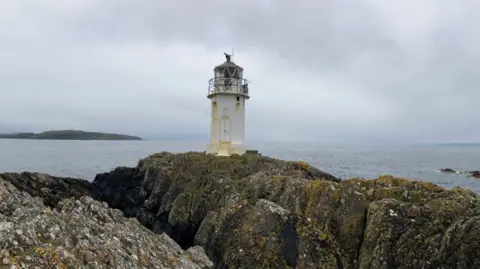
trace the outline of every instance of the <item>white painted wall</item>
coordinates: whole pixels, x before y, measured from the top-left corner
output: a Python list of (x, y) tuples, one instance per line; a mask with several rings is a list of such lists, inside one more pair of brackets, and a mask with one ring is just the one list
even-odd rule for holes
[(226, 142), (230, 142), (233, 144), (244, 144), (245, 138), (245, 98), (242, 96), (230, 94), (218, 94), (212, 98), (211, 103), (212, 114), (211, 125), (211, 143)]

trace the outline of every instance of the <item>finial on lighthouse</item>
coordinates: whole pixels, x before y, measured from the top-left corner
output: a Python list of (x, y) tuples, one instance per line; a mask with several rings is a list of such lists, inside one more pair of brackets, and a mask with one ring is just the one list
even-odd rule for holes
[(246, 151), (244, 143), (245, 139), (245, 104), (249, 97), (248, 80), (242, 77), (244, 69), (230, 60), (232, 55), (224, 52), (226, 59), (224, 63), (214, 67), (214, 77), (209, 80), (209, 87), (207, 96), (211, 101), (211, 123), (210, 142), (207, 147), (207, 153), (223, 156), (229, 156), (233, 154), (243, 155)]
[(231, 56), (233, 55), (229, 54), (228, 54), (224, 52), (225, 58), (226, 56), (226, 61), (229, 62), (231, 62)]

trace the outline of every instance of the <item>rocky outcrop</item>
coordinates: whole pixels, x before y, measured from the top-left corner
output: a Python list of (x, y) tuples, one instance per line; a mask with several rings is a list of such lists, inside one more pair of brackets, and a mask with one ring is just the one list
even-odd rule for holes
[(99, 199), (106, 201), (112, 206), (120, 209), (130, 216), (135, 216), (149, 228), (156, 232), (165, 232), (177, 241), (182, 247), (186, 248), (193, 245), (195, 235), (208, 212), (217, 210), (236, 201), (235, 197), (240, 194), (247, 185), (247, 177), (260, 172), (271, 175), (282, 175), (310, 179), (323, 178), (327, 180), (339, 182), (337, 178), (301, 162), (288, 162), (260, 156), (245, 156), (217, 157), (194, 152), (182, 154), (175, 154), (162, 152), (141, 160), (135, 169), (118, 168), (111, 172), (97, 175), (94, 182), (102, 195)]
[[(46, 207), (41, 198), (32, 198), (28, 193), (20, 191), (10, 183), (2, 178), (15, 178), (26, 184), (28, 180), (34, 181), (42, 178), (50, 182), (47, 176), (28, 174), (24, 173), (25, 178), (14, 174), (0, 175), (0, 268), (7, 268), (164, 268), (211, 268), (213, 264), (209, 260), (201, 247), (195, 247), (184, 251), (170, 238), (164, 234), (158, 235), (145, 228), (135, 219), (126, 219), (118, 209), (110, 209), (106, 203), (100, 203), (87, 196), (83, 196), (79, 199), (71, 198), (55, 202), (56, 208)], [(63, 195), (74, 194), (58, 188), (47, 192), (34, 192), (34, 193), (55, 199)], [(19, 183), (19, 186), (28, 186), (27, 190), (32, 191), (36, 188), (31, 185)], [(54, 191), (59, 191), (59, 196), (51, 196)]]
[(6, 173), (0, 174), (0, 178), (11, 183), (18, 189), (26, 192), (35, 197), (41, 197), (46, 205), (51, 207), (55, 207), (59, 201), (65, 198), (79, 198), (82, 196), (98, 196), (97, 188), (89, 182), (85, 180), (72, 178), (62, 178), (40, 173), (34, 173), (25, 172), (21, 173)]
[(480, 179), (480, 171), (476, 170), (472, 171), (462, 171), (458, 172), (450, 168), (443, 168), (439, 170), (444, 173), (454, 173), (465, 174), (470, 177), (474, 177), (475, 178)]
[[(217, 268), (436, 268), (480, 268), (480, 250), (474, 228), (480, 213), (480, 202), (477, 195), (467, 190), (460, 189), (446, 190), (428, 182), (416, 182), (388, 176), (370, 180), (353, 179), (341, 181), (304, 163), (288, 162), (257, 156), (234, 156), (230, 158), (215, 157), (199, 153), (172, 154), (160, 153), (141, 160), (136, 168), (118, 170), (97, 176), (94, 183), (104, 195), (99, 198), (135, 217), (155, 232), (166, 232), (184, 248), (196, 245), (202, 246)], [(119, 180), (126, 180), (125, 188)]]
[[(184, 249), (181, 255), (203, 248), (216, 268), (362, 268), (377, 269), (400, 268), (456, 268), (463, 269), (480, 267), (480, 243), (478, 239), (480, 215), (480, 200), (478, 195), (468, 190), (457, 188), (447, 190), (427, 182), (420, 182), (387, 176), (367, 180), (359, 179), (341, 180), (301, 162), (288, 162), (260, 156), (246, 156), (216, 157), (194, 152), (179, 154), (162, 152), (139, 161), (137, 167), (131, 168), (122, 167), (95, 177), (91, 193), (93, 197), (123, 211), (125, 215), (137, 218), (140, 223), (157, 233), (166, 233)], [(59, 202), (56, 207), (61, 208), (64, 202)], [(37, 192), (41, 197), (45, 192)]]
[(450, 168), (442, 168), (440, 171), (444, 173), (458, 173), (456, 171)]
[(111, 207), (121, 209), (127, 217), (136, 217), (138, 212), (140, 211), (145, 202), (147, 196), (146, 192), (141, 185), (143, 178), (140, 174), (137, 168), (119, 167), (108, 173), (100, 174), (95, 177), (95, 183), (91, 185), (97, 190), (94, 197), (99, 200), (107, 201)]
[(476, 178), (480, 179), (480, 171), (472, 171), (468, 172), (470, 176)]

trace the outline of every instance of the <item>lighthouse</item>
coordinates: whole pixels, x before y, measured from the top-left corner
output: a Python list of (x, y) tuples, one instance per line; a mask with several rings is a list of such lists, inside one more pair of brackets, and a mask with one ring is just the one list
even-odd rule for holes
[(243, 76), (243, 68), (235, 64), (231, 59), (231, 55), (224, 53), (226, 58), (225, 62), (213, 68), (214, 73), (214, 77), (209, 80), (208, 94), (207, 96), (211, 103), (211, 121), (210, 142), (207, 146), (207, 153), (222, 156), (229, 156), (233, 154), (243, 155), (246, 151), (245, 144), (245, 101), (249, 99), (248, 82)]

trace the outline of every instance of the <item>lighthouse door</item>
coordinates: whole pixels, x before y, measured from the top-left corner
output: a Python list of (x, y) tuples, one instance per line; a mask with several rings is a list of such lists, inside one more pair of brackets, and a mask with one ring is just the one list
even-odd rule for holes
[(221, 142), (230, 142), (231, 140), (231, 123), (229, 118), (222, 118), (221, 121), (221, 133), (220, 138), (221, 136)]

